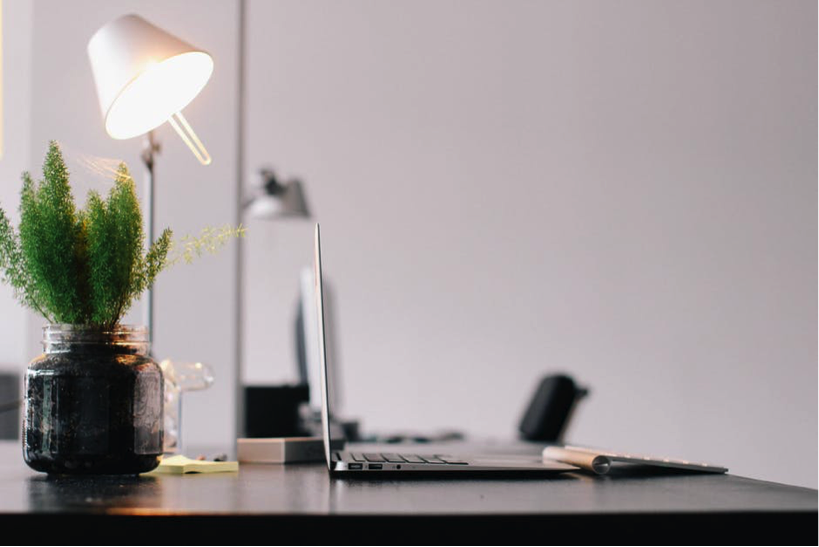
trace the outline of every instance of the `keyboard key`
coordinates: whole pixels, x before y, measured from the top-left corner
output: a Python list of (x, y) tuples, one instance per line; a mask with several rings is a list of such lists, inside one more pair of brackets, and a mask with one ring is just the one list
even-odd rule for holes
[(351, 453), (350, 455), (353, 460), (357, 462), (362, 462), (366, 461), (362, 453)]
[(424, 460), (428, 463), (433, 464), (444, 464), (447, 463), (443, 460), (439, 458), (430, 456), (422, 456)]
[(406, 461), (399, 454), (389, 453), (382, 453), (381, 455), (386, 462), (395, 463), (403, 463)]
[(379, 454), (366, 453), (364, 454), (363, 455), (364, 459), (369, 462), (383, 462), (386, 460)]
[(464, 465), (468, 463), (461, 459), (454, 456), (442, 454), (436, 454), (435, 457), (444, 461), (445, 463), (450, 464)]
[(416, 463), (421, 464), (426, 463), (424, 459), (416, 455), (402, 455), (402, 456), (406, 462), (411, 463)]

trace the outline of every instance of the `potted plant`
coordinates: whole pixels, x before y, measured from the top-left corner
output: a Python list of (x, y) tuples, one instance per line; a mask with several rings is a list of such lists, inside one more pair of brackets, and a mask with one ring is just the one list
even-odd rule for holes
[[(26, 378), (23, 447), (25, 461), (33, 469), (47, 473), (94, 474), (138, 474), (155, 468), (163, 451), (163, 380), (160, 368), (150, 355), (150, 343), (146, 327), (123, 325), (119, 322), (134, 301), (153, 284), (158, 274), (171, 263), (172, 232), (168, 229), (145, 251), (141, 211), (134, 183), (125, 164), (120, 164), (113, 185), (106, 199), (93, 191), (89, 193), (85, 209), (75, 207), (66, 166), (57, 142), (51, 142), (43, 167), (43, 180), (36, 184), (28, 173), (23, 174), (19, 229), (14, 229), (4, 211), (0, 208), (0, 269), (3, 281), (10, 285), (19, 301), (48, 320), (43, 339), (44, 353), (29, 363)], [(188, 237), (180, 258), (190, 261), (192, 253), (215, 247)], [(231, 233), (243, 236), (241, 227)], [(224, 233), (214, 240), (224, 242)]]

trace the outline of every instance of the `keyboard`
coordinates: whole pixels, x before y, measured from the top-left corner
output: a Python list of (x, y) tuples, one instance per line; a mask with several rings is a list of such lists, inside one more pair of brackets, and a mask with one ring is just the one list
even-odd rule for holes
[(468, 462), (446, 455), (415, 455), (391, 453), (349, 453), (349, 457), (355, 462), (366, 463), (401, 463), (424, 464), (453, 465), (468, 465)]

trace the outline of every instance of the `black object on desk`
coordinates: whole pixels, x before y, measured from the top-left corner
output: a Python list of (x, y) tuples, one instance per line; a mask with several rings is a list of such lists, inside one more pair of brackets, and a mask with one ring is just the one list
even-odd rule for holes
[(307, 434), (301, 420), (300, 413), (300, 407), (309, 400), (309, 389), (307, 385), (296, 385), (262, 386), (245, 386), (245, 436), (251, 438), (286, 437), (303, 436)]
[(542, 378), (519, 426), (523, 438), (532, 441), (538, 441), (547, 443), (560, 442), (573, 412), (578, 402), (588, 394), (588, 389), (579, 387), (569, 375), (551, 375)]

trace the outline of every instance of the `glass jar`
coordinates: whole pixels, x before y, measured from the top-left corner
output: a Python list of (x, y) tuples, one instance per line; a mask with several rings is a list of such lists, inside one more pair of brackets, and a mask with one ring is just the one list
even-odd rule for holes
[(214, 383), (214, 376), (212, 368), (208, 365), (200, 362), (188, 362), (165, 359), (159, 363), (164, 379), (164, 451), (166, 455), (182, 453), (182, 393), (207, 389)]
[(31, 361), (27, 370), (23, 446), (25, 462), (34, 470), (54, 474), (137, 474), (152, 470), (158, 465), (163, 449), (163, 379), (160, 367), (149, 355), (150, 344), (146, 327), (120, 326), (108, 331), (73, 325), (49, 325), (44, 328), (44, 354)]

